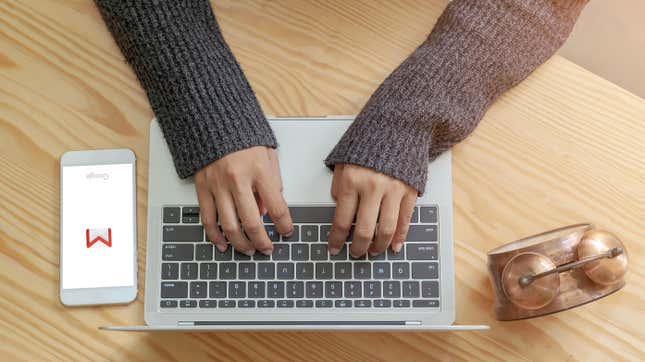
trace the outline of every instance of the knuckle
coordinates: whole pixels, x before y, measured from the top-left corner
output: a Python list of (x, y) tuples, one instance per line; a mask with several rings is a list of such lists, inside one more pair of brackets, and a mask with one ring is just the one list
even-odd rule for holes
[(273, 218), (277, 219), (281, 219), (288, 215), (288, 209), (286, 205), (282, 203), (277, 204), (279, 205), (275, 205), (271, 207), (270, 212), (270, 216)]
[(334, 224), (337, 230), (343, 233), (347, 233), (350, 231), (351, 225), (349, 223), (341, 221), (335, 221)]
[(228, 223), (223, 225), (222, 224), (222, 229), (227, 236), (230, 236), (234, 235), (240, 231), (239, 227), (235, 224)]
[(368, 229), (368, 228), (361, 227), (356, 229), (354, 234), (356, 238), (364, 240), (371, 240), (373, 236), (373, 231)]
[(379, 228), (378, 233), (379, 231), (379, 235), (387, 238), (391, 238), (394, 234), (396, 230), (395, 226), (389, 225), (381, 225)]
[(261, 224), (255, 223), (251, 223), (253, 224), (245, 225), (244, 228), (245, 232), (248, 234), (256, 235), (261, 233), (263, 229), (263, 227)]

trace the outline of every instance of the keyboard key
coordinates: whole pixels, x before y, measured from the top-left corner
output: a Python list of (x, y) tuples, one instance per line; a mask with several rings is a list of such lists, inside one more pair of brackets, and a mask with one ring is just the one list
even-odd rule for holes
[(410, 272), (409, 267), (410, 269), (409, 263), (405, 262), (395, 262), (397, 263), (392, 263), (392, 278), (395, 279), (408, 279), (410, 274)]
[(197, 306), (197, 301), (195, 300), (181, 300), (179, 304), (180, 308), (196, 308)]
[(270, 279), (274, 279), (275, 277), (275, 264), (273, 263), (258, 263), (257, 268), (258, 266), (258, 279), (265, 280)]
[(337, 279), (351, 279), (352, 277), (352, 263), (348, 262), (340, 262), (334, 264), (335, 273), (334, 278)]
[(328, 298), (341, 298), (342, 296), (342, 283), (333, 281), (331, 282), (325, 282), (325, 297)]
[(391, 307), (391, 302), (390, 300), (380, 299), (376, 299), (373, 303), (374, 307), (381, 308), (387, 308)]
[(255, 308), (255, 304), (256, 304), (254, 300), (239, 300), (238, 303), (238, 308)]
[(437, 225), (410, 225), (408, 233), (405, 241), (413, 241), (411, 242), (420, 241), (433, 242), (438, 241), (437, 234)]
[(199, 307), (202, 308), (216, 308), (217, 306), (217, 302), (216, 300), (204, 299), (199, 301)]
[(238, 279), (244, 280), (255, 279), (255, 270), (256, 264), (254, 263), (239, 263), (238, 266)]
[(194, 249), (192, 244), (164, 244), (162, 251), (162, 260), (167, 261), (192, 261), (193, 257)]
[(292, 263), (278, 263), (277, 266), (277, 279), (283, 280), (290, 279), (294, 279), (294, 264)]
[(291, 282), (287, 282), (287, 286), (286, 291), (287, 298), (303, 298), (304, 296), (304, 282), (300, 281), (289, 281)]
[(334, 304), (336, 308), (351, 308), (352, 304), (352, 301), (350, 300), (336, 300)]
[[(356, 257), (355, 257), (350, 254), (349, 256), (349, 260), (355, 261), (356, 260), (367, 260), (367, 255), (366, 253)], [(348, 248), (350, 248), (349, 245)]]
[(377, 262), (373, 264), (373, 278), (376, 279), (390, 279), (390, 263), (382, 262)]
[(410, 301), (408, 300), (402, 300), (398, 299), (393, 301), (393, 306), (396, 308), (401, 308), (410, 307)]
[(365, 281), (364, 284), (364, 294), (365, 298), (380, 298), (381, 296), (381, 282), (377, 281)]
[(161, 300), (160, 305), (161, 308), (176, 308), (177, 306), (178, 305), (176, 300)]
[(313, 301), (309, 300), (297, 300), (296, 303), (296, 307), (299, 308), (312, 308), (314, 305)]
[(203, 282), (199, 281), (201, 282), (191, 282), (190, 285), (190, 298), (206, 298), (207, 296), (207, 282)]
[(418, 223), (419, 221), (419, 208), (415, 206), (413, 212), (410, 222), (411, 223)]
[(220, 278), (218, 279), (225, 280), (231, 280), (236, 279), (236, 277), (237, 267), (235, 263), (220, 263), (219, 267), (220, 271)]
[(314, 207), (289, 207), (290, 214), (292, 218), (293, 223), (310, 223), (321, 224), (323, 223), (328, 224), (332, 224), (335, 207), (332, 206), (322, 207), (318, 206)]
[(221, 308), (235, 308), (236, 304), (234, 300), (219, 300), (218, 303), (218, 307)]
[(161, 282), (161, 298), (188, 298), (188, 282)]
[(434, 243), (421, 243), (417, 244), (413, 243), (408, 243), (410, 244), (406, 244), (406, 251), (408, 260), (438, 260), (438, 244)]
[(326, 262), (328, 263), (316, 263), (315, 270), (316, 268), (316, 279), (332, 279), (333, 275), (333, 265), (334, 264)]
[(204, 241), (203, 230), (203, 226), (199, 225), (163, 225), (162, 240), (165, 242), (197, 242)]
[(316, 300), (315, 304), (316, 308), (330, 308), (333, 306), (333, 302), (330, 300)]
[(437, 223), (437, 210), (436, 206), (431, 206), (429, 207), (420, 207), (420, 221), (423, 223)]
[(323, 296), (323, 282), (320, 282), (317, 281), (313, 282), (306, 282), (306, 297), (309, 298), (322, 298)]
[(296, 279), (301, 280), (306, 280), (313, 279), (314, 277), (314, 264), (312, 263), (297, 263), (296, 266)]
[(216, 282), (210, 282), (209, 285), (209, 297), (212, 298), (218, 298), (216, 299), (226, 298), (227, 294), (226, 282), (218, 281), (214, 281)]
[(386, 298), (399, 298), (401, 297), (400, 286), (400, 282), (398, 281), (386, 281), (384, 282), (383, 283), (383, 297)]
[(388, 260), (403, 260), (405, 255), (404, 250), (404, 248), (402, 248), (399, 252), (395, 252), (390, 248), (388, 248), (387, 251), (387, 256)]
[(185, 206), (182, 210), (182, 217), (185, 216), (195, 216), (195, 215), (199, 216), (200, 211), (199, 207)]
[(320, 228), (320, 241), (327, 241), (329, 240), (329, 236), (331, 229), (331, 225), (327, 224), (325, 225), (321, 225)]
[(181, 263), (181, 279), (186, 280), (193, 280), (197, 279), (198, 273), (198, 264), (196, 263)]
[(214, 260), (219, 261), (228, 261), (232, 260), (232, 252), (233, 248), (232, 247), (228, 247), (225, 252), (221, 252), (216, 248), (214, 248)]
[(163, 210), (163, 223), (179, 223), (180, 219), (180, 208), (178, 207), (164, 207)]
[(425, 298), (438, 298), (439, 296), (439, 285), (438, 281), (423, 281), (421, 284), (422, 296)]
[(179, 277), (179, 264), (177, 263), (162, 263), (162, 271), (161, 275), (162, 280), (171, 280), (178, 279)]
[(268, 236), (271, 241), (279, 241), (280, 237), (279, 233), (277, 231), (275, 226), (273, 225), (265, 225), (265, 229)]
[(281, 244), (274, 244), (273, 247), (273, 255), (272, 253), (273, 260), (289, 260), (289, 245), (280, 243)]
[(351, 281), (347, 281), (349, 282), (344, 282), (344, 294), (345, 298), (361, 298), (362, 296), (362, 287), (361, 282)]
[(402, 283), (402, 294), (404, 298), (418, 298), (420, 294), (419, 289), (419, 283), (416, 281), (406, 281)]
[(229, 298), (245, 298), (246, 296), (246, 282), (235, 281), (233, 282), (229, 282), (228, 285), (228, 292)]
[(197, 244), (195, 247), (195, 260), (200, 261), (211, 261), (213, 258), (213, 244), (208, 243), (204, 243), (202, 244)]
[(188, 215), (182, 217), (182, 223), (187, 224), (198, 224), (200, 220), (199, 216), (198, 215), (196, 216)]
[(259, 300), (257, 304), (259, 308), (274, 308), (275, 306), (275, 301), (271, 300)]
[(311, 246), (311, 260), (314, 261), (323, 261), (327, 260), (328, 254), (327, 248), (327, 244), (314, 244), (312, 245)]
[(269, 298), (284, 298), (284, 282), (268, 282), (267, 285), (267, 294)]
[(439, 306), (439, 300), (413, 300), (413, 307), (434, 308), (440, 307)]
[(277, 305), (278, 308), (293, 308), (294, 306), (294, 301), (292, 300), (278, 300)]
[(412, 262), (412, 279), (438, 279), (438, 264), (435, 262)]
[(348, 254), (347, 245), (345, 244), (337, 255), (330, 255), (330, 260), (336, 260), (334, 261), (343, 260), (348, 260)]
[(307, 242), (314, 242), (318, 241), (318, 226), (316, 225), (303, 225), (301, 228), (301, 240)]
[(295, 261), (307, 261), (309, 258), (309, 245), (300, 243), (296, 244), (292, 244), (291, 247), (291, 259)]
[(251, 298), (264, 298), (265, 296), (265, 283), (263, 282), (249, 282), (248, 285), (248, 297)]
[(205, 280), (213, 279), (217, 279), (217, 264), (215, 263), (201, 263), (200, 266), (200, 279)]
[(370, 279), (371, 277), (371, 264), (368, 262), (358, 262), (354, 263), (354, 278), (357, 279)]
[(256, 252), (253, 256), (253, 260), (258, 261), (267, 261), (271, 259), (271, 255), (266, 255), (260, 252)]
[(250, 256), (240, 252), (236, 250), (234, 250), (233, 254), (234, 256), (234, 260), (239, 261), (246, 261), (251, 260), (251, 258)]
[(299, 226), (295, 225), (294, 226), (293, 225), (294, 229), (292, 235), (288, 236), (282, 235), (282, 241), (287, 242), (291, 242), (300, 241)]
[(354, 303), (354, 307), (359, 308), (368, 308), (372, 306), (371, 300), (355, 300)]

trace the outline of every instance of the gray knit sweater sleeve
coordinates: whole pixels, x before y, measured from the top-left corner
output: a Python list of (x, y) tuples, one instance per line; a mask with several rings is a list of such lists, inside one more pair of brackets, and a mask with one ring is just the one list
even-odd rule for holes
[(140, 0), (95, 0), (103, 18), (125, 57), (132, 66), (147, 94), (170, 149), (179, 177), (186, 177), (213, 161), (231, 152), (258, 145), (276, 147), (277, 143), (252, 90), (240, 67), (223, 38), (208, 0), (172, 1)]
[(404, 181), (422, 194), (426, 183), (427, 164), (454, 144), (465, 138), (472, 132), (490, 104), (501, 94), (521, 81), (556, 51), (568, 36), (586, 0), (454, 0), (448, 5), (429, 36), (376, 90), (349, 129), (325, 161), (330, 168), (339, 163), (349, 163), (371, 168)]

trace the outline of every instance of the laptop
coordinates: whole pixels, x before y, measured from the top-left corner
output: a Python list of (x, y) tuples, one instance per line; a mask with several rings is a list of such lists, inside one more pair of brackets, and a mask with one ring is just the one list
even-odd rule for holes
[(489, 328), (482, 325), (453, 325), (455, 313), (451, 167), (451, 152), (446, 152), (429, 165), (429, 178), (425, 194), (418, 199), (406, 242), (400, 253), (387, 252), (376, 257), (350, 258), (346, 247), (338, 256), (331, 256), (327, 250), (327, 238), (334, 211), (334, 202), (330, 195), (332, 173), (322, 162), (354, 119), (350, 116), (300, 117), (268, 117), (280, 145), (278, 151), (285, 196), (295, 227), (295, 233), (289, 238), (277, 235), (269, 217), (263, 220), (274, 245), (273, 256), (257, 253), (252, 257), (233, 251), (231, 246), (225, 253), (219, 252), (207, 239), (200, 221), (199, 209), (192, 179), (178, 179), (169, 150), (156, 120), (151, 121), (145, 299), (145, 326), (108, 326), (101, 329), (139, 331), (162, 330), (302, 329), (475, 330)]

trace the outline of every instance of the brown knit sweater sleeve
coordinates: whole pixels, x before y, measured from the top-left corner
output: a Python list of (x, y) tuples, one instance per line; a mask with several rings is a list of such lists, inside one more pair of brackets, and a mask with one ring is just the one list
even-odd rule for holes
[(537, 67), (549, 58), (564, 43), (587, 0), (455, 0), (448, 5), (429, 36), (377, 89), (344, 136), (325, 161), (330, 168), (339, 163), (347, 163), (368, 167), (404, 181), (422, 193), (426, 183), (427, 163), (470, 134), (491, 104), (498, 96), (524, 79)]

